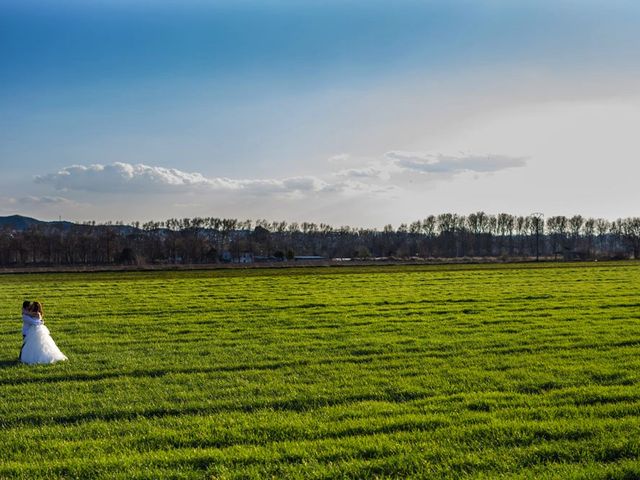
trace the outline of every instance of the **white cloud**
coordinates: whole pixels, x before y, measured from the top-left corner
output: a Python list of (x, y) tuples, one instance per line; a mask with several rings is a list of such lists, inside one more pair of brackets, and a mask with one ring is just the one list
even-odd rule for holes
[(18, 198), (10, 197), (4, 197), (0, 198), (0, 202), (7, 205), (16, 206), (54, 206), (58, 205), (67, 206), (77, 206), (81, 205), (72, 200), (58, 196), (26, 196)]
[(343, 169), (333, 173), (334, 177), (343, 178), (347, 181), (364, 182), (370, 189), (378, 187), (393, 187), (397, 193), (402, 187), (407, 188), (421, 177), (425, 181), (451, 180), (461, 174), (468, 173), (478, 175), (526, 165), (526, 160), (522, 158), (503, 155), (482, 155), (472, 154), (448, 155), (437, 153), (390, 151), (385, 154), (382, 159), (370, 161), (363, 165)]
[(22, 205), (26, 204), (31, 205), (38, 205), (42, 206), (51, 205), (76, 206), (80, 204), (72, 200), (63, 197), (55, 196), (27, 196), (16, 199), (13, 199), (15, 204)]
[(472, 154), (448, 155), (436, 153), (392, 151), (385, 154), (385, 157), (398, 167), (405, 171), (427, 174), (453, 175), (464, 172), (489, 173), (516, 167), (522, 167), (526, 165), (526, 159), (522, 157), (517, 157), (502, 155), (484, 155)]
[(303, 176), (278, 179), (233, 179), (222, 177), (208, 178), (199, 173), (191, 173), (172, 168), (168, 168), (139, 164), (135, 165), (119, 162), (107, 165), (94, 164), (89, 166), (77, 165), (66, 167), (57, 172), (35, 177), (36, 183), (51, 185), (58, 190), (109, 193), (162, 193), (200, 191), (217, 192), (230, 192), (234, 191), (257, 195), (279, 194), (290, 195), (297, 195), (324, 191), (331, 188), (327, 183), (313, 176)]
[(368, 198), (373, 195), (383, 198), (393, 194), (397, 194), (400, 189), (398, 186), (392, 184), (368, 183), (349, 179), (347, 180), (333, 185), (334, 190), (348, 196), (353, 196), (364, 195)]
[(328, 162), (333, 163), (343, 163), (348, 161), (351, 159), (351, 155), (350, 155), (346, 153), (340, 153), (342, 154), (337, 154), (332, 156), (328, 158)]
[(197, 173), (188, 173), (175, 169), (148, 166), (143, 164), (133, 165), (125, 163), (117, 162), (109, 165), (94, 164), (89, 166), (79, 165), (74, 165), (64, 168), (58, 172), (35, 177), (36, 183), (53, 185), (57, 190), (74, 190), (96, 192), (117, 192), (152, 191), (183, 188), (209, 184), (210, 180)]
[(343, 169), (339, 171), (334, 174), (335, 176), (342, 177), (362, 179), (378, 179), (383, 177), (383, 171), (379, 168), (372, 166), (365, 166), (367, 167)]

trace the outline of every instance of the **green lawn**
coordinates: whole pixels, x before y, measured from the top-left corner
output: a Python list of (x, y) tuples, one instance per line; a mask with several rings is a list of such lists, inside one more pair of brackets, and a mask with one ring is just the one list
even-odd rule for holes
[[(134, 273), (109, 273), (0, 275), (0, 478), (423, 478), (537, 478), (640, 479), (640, 263), (523, 266), (327, 268)], [(20, 305), (25, 298), (42, 300), (51, 334), (70, 361), (52, 366), (25, 366), (16, 362), (21, 342)]]

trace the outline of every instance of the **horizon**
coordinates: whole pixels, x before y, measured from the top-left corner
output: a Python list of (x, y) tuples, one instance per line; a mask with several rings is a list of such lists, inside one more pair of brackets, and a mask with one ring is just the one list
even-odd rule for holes
[(200, 216), (188, 217), (170, 217), (162, 219), (151, 219), (126, 221), (119, 219), (111, 219), (100, 221), (92, 219), (72, 220), (63, 218), (53, 219), (45, 219), (27, 216), (17, 213), (5, 215), (0, 215), (0, 219), (15, 217), (46, 223), (70, 223), (78, 225), (85, 225), (94, 224), (98, 226), (123, 226), (141, 228), (147, 223), (153, 223), (160, 224), (160, 228), (169, 228), (164, 225), (171, 220), (181, 221), (186, 220), (205, 219), (232, 220), (237, 221), (239, 225), (249, 223), (252, 230), (265, 223), (269, 226), (283, 223), (289, 226), (295, 223), (300, 228), (304, 223), (319, 226), (326, 225), (332, 229), (337, 230), (347, 227), (356, 230), (383, 231), (390, 226), (396, 233), (402, 227), (408, 227), (417, 222), (423, 223), (431, 217), (437, 222), (439, 215), (453, 215), (467, 222), (470, 216), (481, 213), (487, 216), (496, 218), (500, 215), (509, 215), (515, 220), (519, 217), (530, 219), (541, 214), (543, 230), (548, 227), (547, 223), (551, 218), (552, 222), (559, 218), (564, 218), (569, 222), (572, 218), (581, 217), (580, 231), (584, 231), (586, 221), (591, 220), (595, 221), (604, 220), (607, 224), (608, 229), (613, 228), (616, 222), (640, 221), (640, 217), (619, 217), (613, 218), (584, 216), (578, 213), (571, 215), (565, 215), (547, 216), (539, 212), (534, 212), (527, 215), (516, 215), (505, 212), (490, 212), (478, 211), (465, 214), (454, 212), (442, 212), (396, 224), (374, 225), (370, 226), (349, 224), (328, 224), (323, 222), (317, 223), (304, 220), (294, 220), (290, 221), (272, 218), (251, 218)]
[(640, 175), (635, 127), (640, 119), (639, 4), (630, 1), (544, 2), (401, 1), (391, 6), (383, 2), (250, 1), (91, 1), (42, 2), (9, 0), (0, 4), (0, 56), (9, 67), (0, 72), (0, 215), (18, 214), (39, 219), (106, 222), (115, 218), (127, 223), (142, 219), (200, 217), (283, 220), (374, 228), (407, 223), (443, 212), (528, 215), (542, 211), (546, 217), (570, 214), (612, 220), (639, 216), (637, 179)]

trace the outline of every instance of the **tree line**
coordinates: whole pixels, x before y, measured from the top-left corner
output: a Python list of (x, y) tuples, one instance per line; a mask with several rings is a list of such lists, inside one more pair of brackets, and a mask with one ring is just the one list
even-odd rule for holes
[(611, 221), (600, 218), (585, 218), (580, 215), (543, 217), (539, 215), (519, 216), (503, 213), (492, 215), (481, 211), (467, 215), (444, 213), (394, 227), (387, 225), (380, 229), (337, 227), (322, 223), (227, 219), (210, 217), (172, 218), (165, 221), (127, 224), (120, 222), (48, 223), (42, 222), (21, 230), (6, 226), (0, 230), (0, 266), (57, 265), (198, 264), (247, 261), (270, 262), (293, 260), (304, 255), (346, 259), (440, 259), (483, 258), (500, 260), (555, 259), (571, 260), (640, 258), (640, 217), (626, 218)]

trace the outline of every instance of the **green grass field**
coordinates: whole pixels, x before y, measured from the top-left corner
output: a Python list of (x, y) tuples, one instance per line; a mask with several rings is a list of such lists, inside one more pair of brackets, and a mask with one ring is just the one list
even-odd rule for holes
[[(0, 478), (198, 478), (533, 478), (640, 479), (640, 267), (639, 263), (520, 266), (323, 268), (134, 273), (0, 275)], [(23, 299), (41, 299), (52, 335), (70, 361), (50, 366), (26, 366), (15, 362), (21, 344), (19, 311)]]

